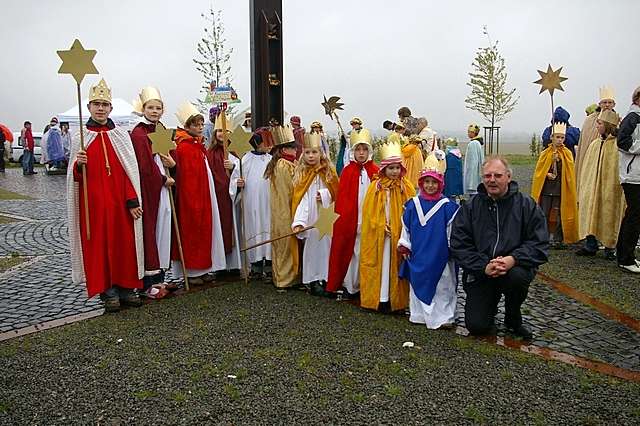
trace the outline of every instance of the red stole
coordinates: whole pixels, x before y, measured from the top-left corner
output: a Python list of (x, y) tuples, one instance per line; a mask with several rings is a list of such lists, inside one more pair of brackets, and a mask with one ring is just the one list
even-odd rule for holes
[(224, 150), (220, 142), (210, 147), (206, 152), (206, 156), (213, 176), (222, 230), (223, 239), (225, 250), (225, 254), (231, 253), (233, 245), (233, 220), (232, 201), (229, 193), (230, 177), (224, 167)]
[(362, 165), (352, 160), (343, 170), (340, 179), (337, 198), (335, 205), (335, 211), (339, 216), (334, 225), (330, 252), (327, 291), (335, 292), (341, 288), (352, 257), (356, 239), (358, 215), (358, 195), (360, 174), (363, 167), (366, 171), (371, 181), (378, 172), (380, 168), (370, 160)]

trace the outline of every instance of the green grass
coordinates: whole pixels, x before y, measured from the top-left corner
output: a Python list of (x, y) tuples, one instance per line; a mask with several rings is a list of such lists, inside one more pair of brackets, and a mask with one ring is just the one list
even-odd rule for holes
[(32, 198), (18, 193), (13, 192), (0, 188), (0, 200), (7, 200), (26, 199), (30, 199)]
[(13, 222), (17, 221), (17, 220), (6, 216), (0, 215), (0, 224), (4, 224)]
[(514, 166), (531, 165), (536, 165), (538, 158), (530, 155), (524, 154), (507, 154), (503, 156), (509, 161), (510, 165)]
[(9, 257), (0, 257), (0, 273), (4, 272), (20, 264), (26, 260), (25, 258), (17, 256), (18, 255), (13, 255)]

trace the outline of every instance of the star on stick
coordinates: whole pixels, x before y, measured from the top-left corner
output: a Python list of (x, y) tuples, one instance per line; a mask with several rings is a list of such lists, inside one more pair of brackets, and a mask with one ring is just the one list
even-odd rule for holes
[(157, 154), (169, 155), (169, 151), (170, 151), (176, 148), (176, 144), (173, 141), (173, 129), (167, 129), (160, 123), (156, 124), (155, 132), (147, 134), (152, 143), (152, 150), (153, 154), (159, 153)]
[(313, 226), (318, 230), (319, 236), (319, 240), (323, 238), (325, 235), (332, 236), (333, 232), (333, 226), (339, 215), (335, 213), (334, 208), (334, 202), (327, 208), (319, 207), (319, 214), (317, 220)]
[(537, 70), (541, 78), (533, 83), (537, 84), (541, 84), (541, 88), (539, 94), (543, 93), (545, 91), (549, 91), (550, 95), (553, 96), (555, 88), (559, 90), (564, 91), (561, 85), (561, 83), (568, 79), (559, 75), (562, 71), (562, 67), (554, 71), (549, 63), (547, 72)]
[(237, 126), (229, 137), (229, 139), (231, 142), (228, 148), (229, 151), (235, 153), (236, 156), (241, 159), (245, 153), (250, 151), (253, 149), (249, 142), (251, 138), (252, 134), (244, 131), (241, 126)]
[(57, 51), (58, 56), (64, 61), (57, 72), (61, 74), (71, 74), (79, 85), (86, 74), (98, 74), (98, 71), (93, 63), (93, 59), (98, 51), (94, 50), (85, 50), (81, 43), (78, 39), (75, 39), (70, 49), (66, 50)]
[(340, 101), (340, 97), (336, 96), (332, 96), (327, 100), (326, 96), (322, 96), (324, 97), (324, 102), (320, 104), (325, 108), (325, 113), (331, 117), (335, 112), (335, 110), (343, 110), (342, 106), (345, 104), (338, 102)]

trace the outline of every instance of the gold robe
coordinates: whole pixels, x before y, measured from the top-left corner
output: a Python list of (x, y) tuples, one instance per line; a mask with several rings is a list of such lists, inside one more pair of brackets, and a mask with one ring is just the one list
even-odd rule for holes
[(615, 137), (611, 136), (604, 141), (600, 137), (590, 144), (584, 158), (581, 170), (580, 185), (578, 190), (579, 210), (579, 238), (584, 238), (588, 235), (594, 235), (605, 247), (612, 248), (616, 246), (619, 229), (624, 214), (625, 202), (619, 179), (619, 155)]
[(599, 112), (595, 112), (586, 117), (580, 132), (580, 136), (578, 144), (575, 148), (576, 152), (575, 163), (575, 175), (577, 180), (576, 184), (579, 191), (582, 165), (583, 164), (585, 155), (591, 143), (600, 137), (599, 136), (596, 126), (596, 122)]
[(406, 178), (412, 183), (414, 187), (418, 187), (418, 180), (424, 165), (423, 160), (422, 153), (419, 147), (413, 143), (409, 143), (401, 148), (403, 157), (402, 163), (406, 170)]
[(383, 256), (385, 239), (386, 211), (385, 207), (387, 195), (389, 193), (389, 226), (391, 231), (390, 244), (389, 296), (392, 312), (408, 307), (409, 297), (408, 281), (398, 278), (398, 271), (401, 260), (397, 253), (397, 245), (402, 229), (402, 215), (405, 202), (415, 196), (414, 184), (405, 177), (394, 180), (384, 177), (371, 181), (363, 205), (363, 216), (360, 259), (361, 307), (371, 309), (378, 309), (380, 296)]
[[(296, 164), (282, 158), (277, 161), (273, 175), (271, 179), (270, 194), (271, 216), (271, 238), (291, 233), (292, 216), (291, 211), (293, 188), (293, 177)], [(289, 287), (297, 283), (299, 272), (299, 261), (298, 242), (296, 236), (271, 242), (272, 250), (273, 281), (277, 288)]]
[[(578, 217), (573, 155), (569, 149), (563, 146), (557, 153), (562, 163), (561, 170), (561, 179), (560, 218), (563, 237), (563, 241), (567, 243), (575, 243), (578, 239), (577, 217)], [(553, 161), (554, 147), (550, 144), (547, 148), (542, 151), (534, 172), (531, 191), (531, 195), (539, 204), (539, 199), (549, 170)]]
[(336, 172), (332, 165), (327, 162), (324, 164), (321, 163), (314, 167), (306, 167), (299, 175), (294, 177), (293, 184), (293, 193), (291, 207), (291, 217), (293, 217), (299, 204), (317, 175), (319, 175), (330, 193), (333, 201), (335, 202), (337, 194), (338, 184), (338, 177)]

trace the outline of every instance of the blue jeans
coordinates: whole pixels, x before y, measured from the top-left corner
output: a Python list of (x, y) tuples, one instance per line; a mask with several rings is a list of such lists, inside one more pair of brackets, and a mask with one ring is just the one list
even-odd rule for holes
[(30, 151), (25, 149), (23, 152), (22, 160), (23, 174), (29, 174), (33, 173), (34, 161), (34, 156), (33, 152)]

